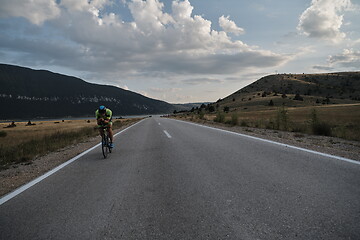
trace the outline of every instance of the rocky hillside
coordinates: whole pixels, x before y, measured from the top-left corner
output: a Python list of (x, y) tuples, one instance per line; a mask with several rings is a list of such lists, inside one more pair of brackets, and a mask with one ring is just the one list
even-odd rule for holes
[(360, 100), (360, 72), (348, 72), (344, 73), (313, 74), (286, 74), (272, 75), (264, 77), (250, 85), (237, 92), (242, 93), (260, 91), (290, 94), (311, 95), (315, 96), (341, 99)]
[(257, 106), (279, 105), (294, 106), (302, 106), (328, 104), (348, 104), (360, 102), (360, 72), (345, 72), (343, 73), (311, 74), (282, 74), (266, 76), (247, 86), (241, 89), (227, 97), (217, 102), (217, 106), (224, 106), (249, 108)]

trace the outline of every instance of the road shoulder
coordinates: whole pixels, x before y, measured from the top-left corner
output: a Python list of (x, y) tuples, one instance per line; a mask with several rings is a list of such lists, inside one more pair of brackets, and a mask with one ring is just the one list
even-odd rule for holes
[[(193, 121), (185, 120), (188, 122), (229, 131), (243, 134), (255, 137), (298, 147), (308, 149), (314, 151), (346, 158), (353, 160), (360, 161), (360, 142), (356, 141), (350, 141), (338, 138), (333, 137), (310, 135), (301, 133), (280, 131), (278, 130), (263, 129), (247, 127), (235, 126), (231, 126), (224, 124), (206, 121)], [(179, 120), (185, 121), (180, 118)]]

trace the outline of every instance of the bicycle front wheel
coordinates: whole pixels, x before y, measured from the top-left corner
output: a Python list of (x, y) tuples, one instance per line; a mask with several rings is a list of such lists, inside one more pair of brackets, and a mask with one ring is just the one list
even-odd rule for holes
[(102, 151), (104, 158), (107, 158), (108, 152), (109, 154), (109, 150), (108, 146), (109, 142), (108, 136), (104, 135), (102, 139)]

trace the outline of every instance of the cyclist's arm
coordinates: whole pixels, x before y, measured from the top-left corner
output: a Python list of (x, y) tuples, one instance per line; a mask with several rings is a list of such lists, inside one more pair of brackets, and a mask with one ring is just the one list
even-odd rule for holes
[(108, 116), (109, 114), (108, 118), (110, 122), (112, 119), (112, 112), (109, 108), (108, 111)]
[(104, 120), (105, 123), (107, 124), (112, 121), (112, 111), (109, 109), (108, 109), (106, 114), (106, 118)]
[(100, 125), (102, 125), (104, 120), (100, 114), (99, 115), (98, 109), (95, 113), (95, 116), (97, 120), (97, 124)]

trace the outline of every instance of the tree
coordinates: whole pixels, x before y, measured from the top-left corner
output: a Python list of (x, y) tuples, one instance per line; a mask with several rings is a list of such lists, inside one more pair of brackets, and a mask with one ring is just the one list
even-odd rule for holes
[(276, 127), (279, 130), (283, 130), (287, 131), (288, 129), (289, 122), (289, 118), (287, 109), (283, 106), (284, 107), (279, 108), (277, 113), (275, 121)]
[(230, 110), (231, 109), (227, 106), (224, 107), (224, 112), (229, 112)]
[(274, 106), (274, 104), (273, 100), (270, 100), (269, 104), (268, 105), (270, 106)]
[(294, 98), (294, 100), (303, 101), (304, 99), (300, 96), (301, 95), (297, 93)]
[(327, 96), (325, 100), (323, 100), (323, 104), (329, 104), (330, 102), (329, 96), (328, 98)]

